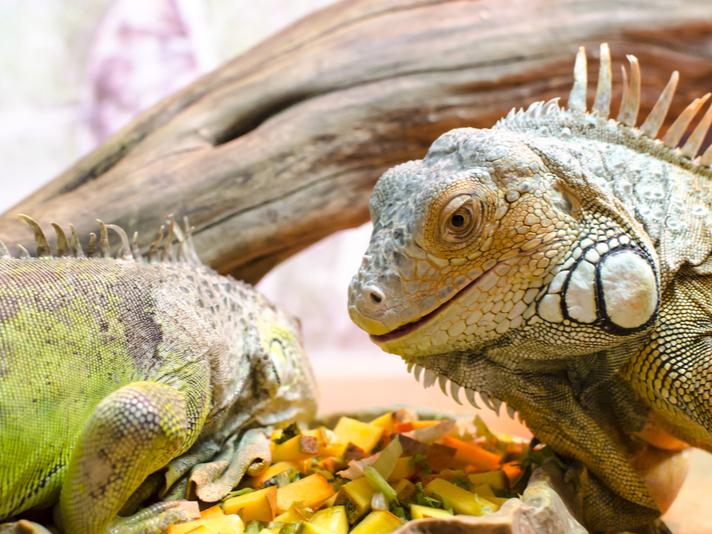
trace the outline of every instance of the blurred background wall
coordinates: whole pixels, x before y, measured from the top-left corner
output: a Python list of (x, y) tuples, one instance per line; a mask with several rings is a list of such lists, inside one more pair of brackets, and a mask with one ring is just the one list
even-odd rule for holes
[[(0, 212), (4, 212), (128, 123), (137, 113), (311, 12), (331, 4), (331, 0), (0, 0)], [(382, 354), (349, 319), (346, 309), (346, 287), (357, 269), (368, 242), (371, 228), (367, 226), (332, 236), (279, 266), (258, 285), (261, 290), (302, 318), (307, 346), (320, 380), (343, 377), (408, 377), (399, 358)], [(46, 228), (49, 223), (40, 214), (31, 214)], [(72, 221), (55, 221), (65, 226)]]

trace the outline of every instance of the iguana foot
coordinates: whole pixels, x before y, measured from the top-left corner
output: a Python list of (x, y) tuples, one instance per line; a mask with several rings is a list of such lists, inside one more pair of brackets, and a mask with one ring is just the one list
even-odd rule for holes
[(103, 534), (124, 504), (148, 476), (176, 456), (184, 445), (188, 431), (184, 395), (174, 387), (152, 382), (135, 382), (116, 390), (99, 403), (87, 422), (73, 452), (60, 498), (59, 513), (56, 518), (60, 528), (69, 534)]
[(37, 523), (23, 519), (19, 520), (19, 521), (0, 525), (0, 534), (53, 534), (50, 530)]
[(169, 526), (185, 522), (200, 517), (200, 513), (196, 502), (180, 501), (169, 501), (154, 504), (129, 517), (117, 517), (110, 526), (106, 534), (159, 534), (166, 531)]
[(655, 523), (647, 526), (638, 528), (633, 530), (629, 530), (630, 534), (673, 534), (673, 532), (667, 527), (663, 521), (658, 519)]

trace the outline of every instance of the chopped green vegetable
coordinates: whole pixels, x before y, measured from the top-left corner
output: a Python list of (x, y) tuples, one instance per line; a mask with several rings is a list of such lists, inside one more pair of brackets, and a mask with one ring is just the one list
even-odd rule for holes
[(297, 436), (302, 434), (298, 423), (294, 422), (285, 428), (282, 432), (281, 436), (272, 440), (277, 445), (281, 444)]
[(404, 521), (408, 521), (411, 519), (408, 508), (404, 508), (397, 500), (394, 500), (389, 503), (389, 511)]
[(385, 481), (391, 475), (398, 459), (403, 454), (403, 448), (399, 440), (394, 439), (384, 448), (379, 457), (372, 465), (372, 468), (376, 470)]
[(467, 476), (461, 471), (457, 471), (454, 479), (450, 480), (451, 483), (465, 490), (470, 491), (472, 487), (472, 484)]
[(443, 505), (442, 501), (436, 498), (428, 496), (424, 493), (424, 490), (421, 482), (417, 482), (415, 485), (416, 489), (416, 503), (423, 506), (430, 506), (428, 507), (443, 509)]
[(413, 456), (409, 462), (409, 465), (412, 465), (420, 469), (419, 473), (422, 477), (431, 474), (431, 468), (424, 454), (418, 453)]
[(381, 474), (372, 466), (365, 466), (363, 469), (365, 477), (375, 491), (383, 493), (387, 501), (389, 502), (397, 498), (397, 493)]

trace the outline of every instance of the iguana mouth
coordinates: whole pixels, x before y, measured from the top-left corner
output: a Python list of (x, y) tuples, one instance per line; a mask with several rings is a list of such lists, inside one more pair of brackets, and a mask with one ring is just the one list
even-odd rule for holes
[(453, 302), (457, 301), (459, 297), (467, 292), (471, 289), (482, 279), (489, 273), (505, 262), (500, 262), (473, 280), (459, 291), (454, 294), (451, 298), (427, 314), (412, 322), (406, 323), (387, 333), (378, 335), (370, 334), (370, 339), (376, 343), (383, 343), (404, 337), (414, 331), (417, 330), (426, 324), (432, 319), (447, 309)]

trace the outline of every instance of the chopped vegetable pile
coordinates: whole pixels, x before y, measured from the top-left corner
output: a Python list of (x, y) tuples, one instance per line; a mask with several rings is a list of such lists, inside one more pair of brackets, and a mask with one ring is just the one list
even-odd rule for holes
[(335, 428), (300, 429), (297, 423), (272, 433), (272, 461), (259, 475), (243, 479), (239, 487), (222, 502), (202, 511), (198, 520), (169, 527), (168, 534), (382, 534), (392, 531), (406, 521), (432, 517), (441, 518), (457, 514), (484, 515), (493, 513), (508, 499), (523, 492), (530, 464), (541, 462), (549, 451), (536, 448), (531, 454), (524, 439), (491, 433), (477, 416), (474, 420), (420, 420), (413, 410), (402, 409), (387, 413), (367, 423), (346, 417), (341, 418)]

